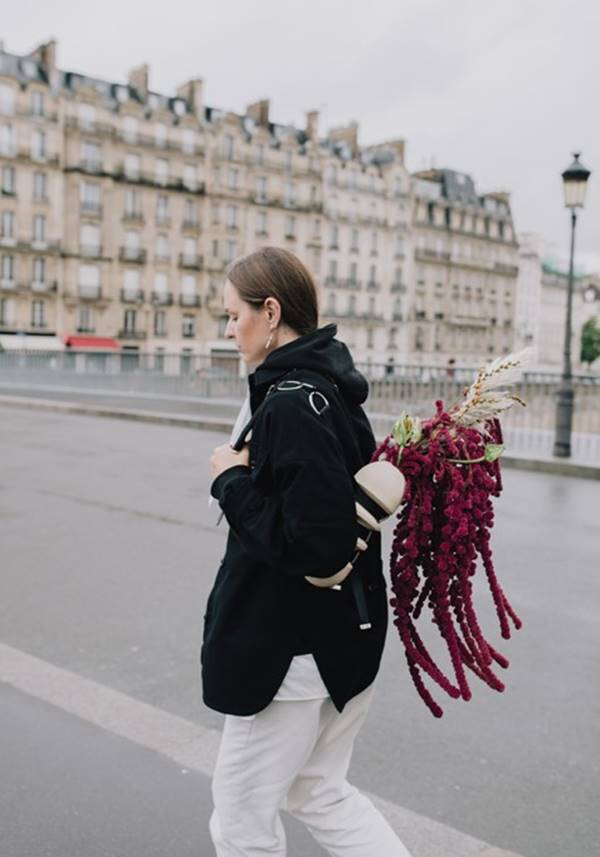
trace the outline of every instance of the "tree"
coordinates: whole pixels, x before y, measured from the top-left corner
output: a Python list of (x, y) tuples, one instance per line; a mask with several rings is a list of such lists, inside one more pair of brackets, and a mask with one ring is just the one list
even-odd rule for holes
[(600, 329), (596, 317), (592, 316), (582, 325), (581, 342), (581, 350), (580, 357), (581, 361), (587, 363), (589, 369), (594, 361), (600, 356)]

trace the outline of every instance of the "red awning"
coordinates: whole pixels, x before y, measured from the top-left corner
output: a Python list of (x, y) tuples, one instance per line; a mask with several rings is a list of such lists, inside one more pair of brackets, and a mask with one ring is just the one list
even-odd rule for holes
[(88, 348), (92, 348), (100, 350), (120, 350), (120, 344), (114, 339), (107, 337), (67, 336), (65, 339), (65, 345), (73, 349)]

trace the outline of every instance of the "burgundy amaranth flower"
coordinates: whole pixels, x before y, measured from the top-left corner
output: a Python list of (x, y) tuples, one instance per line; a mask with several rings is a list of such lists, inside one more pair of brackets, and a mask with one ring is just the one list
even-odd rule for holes
[[(436, 415), (422, 424), (404, 415), (374, 454), (372, 460), (389, 460), (402, 472), (407, 483), (394, 532), (390, 560), (390, 568), (394, 622), (402, 641), (409, 670), (417, 691), (434, 716), (441, 717), (443, 712), (423, 682), (423, 672), (453, 698), (471, 699), (465, 668), (498, 692), (505, 686), (490, 667), (494, 662), (505, 670), (510, 663), (485, 638), (476, 616), (472, 595), (472, 581), (479, 559), (483, 565), (496, 610), (502, 638), (510, 638), (509, 618), (517, 630), (523, 624), (511, 606), (496, 576), (490, 544), (490, 533), (494, 520), (492, 501), (502, 490), (499, 456), (503, 448), (500, 421), (495, 417), (485, 418), (485, 377), (480, 371), (478, 396), (470, 395), (474, 410), (450, 408), (447, 412), (442, 401), (435, 401)], [(446, 644), (454, 676), (450, 679), (434, 661), (417, 630), (415, 623), (426, 606)], [(470, 418), (475, 412), (478, 422)]]

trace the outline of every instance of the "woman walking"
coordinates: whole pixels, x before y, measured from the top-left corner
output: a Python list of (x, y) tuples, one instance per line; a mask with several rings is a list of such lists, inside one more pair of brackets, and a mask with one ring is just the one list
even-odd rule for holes
[[(367, 714), (383, 649), (387, 625), (387, 595), (382, 570), (380, 535), (373, 532), (366, 550), (357, 551), (358, 540), (366, 535), (356, 520), (353, 474), (370, 460), (376, 443), (362, 406), (369, 389), (332, 323), (318, 329), (317, 292), (310, 273), (294, 254), (269, 246), (231, 264), (222, 294), (228, 318), (225, 336), (234, 339), (249, 369), (249, 395), (236, 423), (230, 445), (217, 447), (211, 457), (212, 493), (229, 523), (226, 551), (207, 602), (201, 659), (204, 703), (227, 716), (213, 781), (214, 810), (209, 824), (218, 857), (285, 857), (287, 844), (279, 812), (283, 808), (302, 821), (325, 850), (339, 857), (409, 857), (408, 852), (381, 814), (346, 778), (355, 738)], [(355, 566), (346, 577), (349, 562)]]

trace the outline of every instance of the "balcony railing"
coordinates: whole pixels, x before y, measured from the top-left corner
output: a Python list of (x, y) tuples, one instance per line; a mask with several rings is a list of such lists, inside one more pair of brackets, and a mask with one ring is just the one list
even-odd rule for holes
[(404, 283), (395, 282), (390, 285), (390, 292), (395, 293), (404, 293), (407, 291), (407, 287)]
[(97, 300), (101, 298), (101, 286), (88, 285), (80, 284), (78, 288), (78, 294), (79, 298), (86, 300)]
[(91, 216), (95, 216), (102, 217), (102, 206), (100, 203), (94, 202), (87, 200), (82, 200), (80, 203), (80, 209), (82, 213)]
[(98, 174), (103, 172), (103, 162), (98, 160), (84, 159), (79, 160), (79, 169), (84, 172), (94, 174)]
[(173, 305), (173, 296), (171, 292), (163, 291), (153, 291), (151, 298), (153, 304), (158, 305)]
[(198, 270), (201, 270), (203, 266), (203, 256), (196, 254), (189, 254), (181, 253), (179, 256), (179, 266), (182, 268)]
[(117, 338), (120, 339), (125, 339), (142, 340), (147, 338), (147, 332), (138, 330), (130, 329), (123, 329), (118, 331)]
[(200, 295), (194, 294), (181, 294), (179, 297), (179, 305), (183, 307), (201, 307), (201, 299)]
[(57, 281), (37, 280), (32, 280), (30, 284), (31, 290), (37, 292), (53, 292), (57, 290)]
[(182, 229), (189, 231), (196, 231), (196, 232), (201, 230), (201, 222), (196, 218), (185, 218), (182, 222)]
[(80, 256), (88, 258), (100, 258), (102, 255), (102, 250), (101, 246), (81, 245), (80, 248)]
[(140, 224), (144, 224), (144, 215), (142, 211), (137, 211), (125, 210), (122, 216), (122, 220), (125, 222), (134, 222)]
[(123, 303), (142, 303), (144, 299), (144, 291), (140, 289), (129, 289), (123, 288), (120, 292), (120, 298)]
[(145, 263), (146, 259), (146, 250), (143, 248), (125, 247), (120, 247), (119, 257), (121, 261), (130, 262), (141, 264)]

